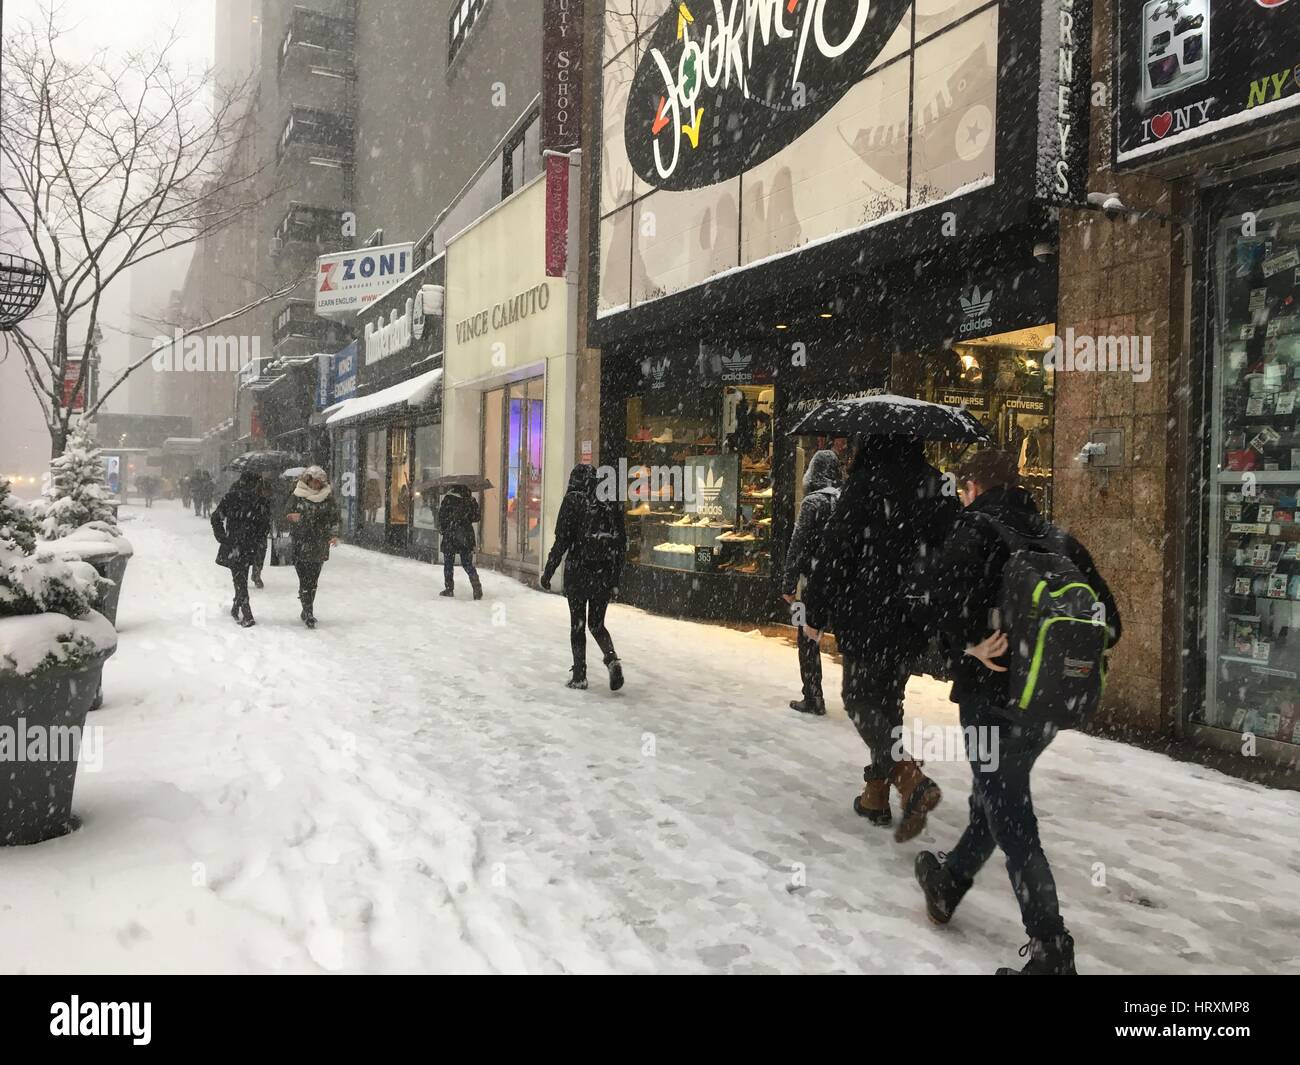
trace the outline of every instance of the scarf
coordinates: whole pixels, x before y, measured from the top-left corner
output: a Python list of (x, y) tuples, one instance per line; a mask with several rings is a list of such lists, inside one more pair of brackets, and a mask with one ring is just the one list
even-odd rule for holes
[(304, 481), (300, 481), (296, 484), (293, 494), (296, 498), (305, 499), (314, 503), (322, 503), (331, 496), (332, 492), (330, 485), (326, 483), (320, 490), (312, 490)]

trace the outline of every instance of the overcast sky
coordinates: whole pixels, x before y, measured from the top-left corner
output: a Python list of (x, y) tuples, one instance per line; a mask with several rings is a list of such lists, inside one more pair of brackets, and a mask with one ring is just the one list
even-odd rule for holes
[[(160, 39), (173, 24), (182, 38), (173, 54), (177, 62), (201, 71), (212, 63), (215, 0), (59, 0), (71, 31), (65, 44), (69, 50), (88, 51), (101, 47), (114, 51), (131, 49)], [(0, 474), (40, 476), (49, 460), (49, 437), (16, 355), (0, 365)], [(123, 353), (114, 344), (125, 344), (126, 310), (129, 293), (129, 278), (123, 277), (107, 293), (109, 307), (103, 312), (105, 363), (112, 366)], [(35, 0), (2, 0), (6, 34), (16, 24), (37, 14), (42, 6)]]

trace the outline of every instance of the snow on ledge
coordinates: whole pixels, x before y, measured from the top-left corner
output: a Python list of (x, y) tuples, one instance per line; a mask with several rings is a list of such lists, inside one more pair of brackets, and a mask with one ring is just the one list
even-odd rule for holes
[(91, 610), (83, 619), (74, 619), (62, 614), (50, 613), (0, 618), (0, 677), (8, 674), (29, 675), (52, 661), (62, 664), (74, 659), (116, 650), (117, 634), (112, 624), (100, 613)]
[(444, 374), (441, 367), (367, 396), (347, 399), (325, 411), (327, 425), (334, 426), (378, 412), (388, 407), (401, 406), (416, 407), (425, 405), (431, 400)]

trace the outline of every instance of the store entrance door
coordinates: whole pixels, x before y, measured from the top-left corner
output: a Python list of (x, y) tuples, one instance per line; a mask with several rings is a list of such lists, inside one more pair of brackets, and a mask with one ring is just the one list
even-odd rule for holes
[(484, 493), (482, 543), (483, 552), (506, 561), (532, 566), (539, 565), (542, 516), (543, 443), (545, 427), (544, 378), (539, 376), (485, 393), (483, 424), (483, 471), (495, 487)]

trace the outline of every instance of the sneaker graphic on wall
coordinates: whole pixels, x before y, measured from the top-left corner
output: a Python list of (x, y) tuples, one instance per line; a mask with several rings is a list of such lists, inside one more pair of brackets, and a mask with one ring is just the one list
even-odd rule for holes
[(995, 295), (993, 287), (984, 292), (977, 284), (972, 290), (970, 296), (963, 295), (959, 297), (963, 313), (963, 319), (958, 328), (958, 336), (968, 337), (993, 328), (990, 311)]

